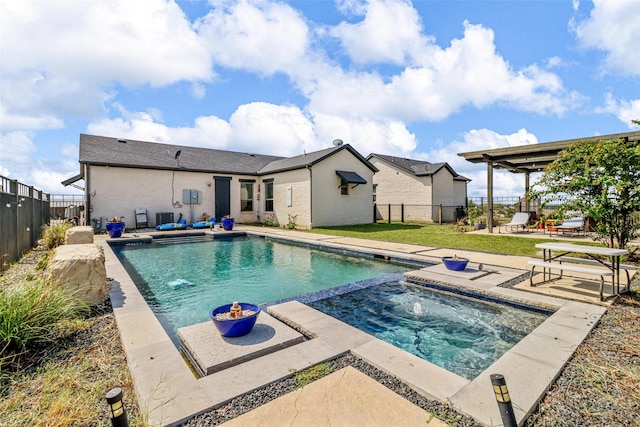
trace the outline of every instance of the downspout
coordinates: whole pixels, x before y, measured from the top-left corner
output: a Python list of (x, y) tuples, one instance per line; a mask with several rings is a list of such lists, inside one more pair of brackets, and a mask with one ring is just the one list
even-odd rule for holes
[(85, 209), (86, 225), (91, 226), (92, 215), (90, 190), (91, 184), (89, 163), (83, 165), (84, 170), (85, 182), (85, 194), (84, 192), (85, 200)]
[(310, 180), (309, 178), (310, 188), (310, 208), (309, 225), (309, 229), (312, 229), (313, 219), (313, 184), (312, 173), (312, 169), (310, 165), (305, 166), (309, 170), (309, 174)]

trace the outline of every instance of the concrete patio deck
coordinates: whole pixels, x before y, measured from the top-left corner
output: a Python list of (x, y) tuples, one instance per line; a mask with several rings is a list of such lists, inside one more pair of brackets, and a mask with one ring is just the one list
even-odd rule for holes
[[(290, 375), (295, 370), (300, 370), (349, 351), (382, 370), (401, 379), (422, 395), (451, 404), (454, 408), (486, 425), (502, 424), (489, 379), (490, 373), (502, 373), (507, 380), (518, 420), (522, 420), (535, 406), (575, 350), (606, 310), (598, 300), (597, 288), (592, 298), (587, 287), (576, 287), (575, 298), (584, 298), (587, 303), (556, 298), (563, 286), (562, 281), (554, 282), (554, 287), (529, 287), (526, 275), (528, 258), (467, 251), (456, 251), (419, 246), (315, 234), (272, 228), (237, 226), (237, 230), (257, 235), (281, 238), (390, 257), (439, 263), (440, 257), (455, 254), (471, 258), (469, 270), (456, 275), (438, 265), (413, 271), (407, 277), (469, 289), (483, 294), (553, 309), (556, 313), (473, 381), (467, 380), (396, 348), (296, 301), (270, 307), (268, 314), (312, 339), (307, 340), (199, 378), (195, 376), (142, 297), (104, 238), (95, 238), (105, 249), (107, 273), (115, 282), (111, 295), (115, 315), (135, 385), (139, 404), (148, 413), (149, 425), (164, 426), (176, 425), (193, 416), (223, 404), (233, 398)], [(296, 392), (273, 401), (233, 421), (229, 425), (252, 425), (257, 418), (265, 425), (282, 425), (283, 417), (295, 416), (293, 425), (327, 425), (328, 420), (336, 425), (356, 425), (379, 426), (396, 424), (409, 425), (414, 421), (423, 425), (440, 425), (422, 410), (403, 400), (385, 412), (388, 416), (375, 415), (382, 402), (394, 402), (399, 398), (376, 382), (347, 370), (329, 375)], [(512, 288), (497, 286), (514, 280), (523, 282)], [(339, 424), (341, 413), (344, 420), (363, 420), (354, 424)], [(353, 384), (362, 390), (362, 399), (353, 395)], [(356, 415), (362, 412), (370, 412), (372, 418)], [(296, 409), (295, 415), (289, 415), (293, 401)], [(478, 273), (480, 262), (484, 270), (490, 274)], [(134, 239), (133, 235), (125, 235), (121, 240)], [(137, 233), (137, 238), (145, 238), (144, 233)], [(583, 280), (569, 277), (562, 280)]]

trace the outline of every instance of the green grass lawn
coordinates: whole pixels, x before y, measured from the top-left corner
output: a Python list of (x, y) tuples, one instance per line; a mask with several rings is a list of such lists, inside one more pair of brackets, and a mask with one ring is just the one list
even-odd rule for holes
[(325, 234), (413, 244), (442, 248), (447, 248), (478, 251), (503, 254), (536, 257), (541, 250), (534, 248), (537, 243), (557, 241), (553, 238), (543, 239), (534, 239), (515, 236), (480, 234), (465, 233), (456, 230), (454, 225), (448, 224), (443, 225), (414, 223), (379, 223), (351, 226), (313, 228), (312, 233)]

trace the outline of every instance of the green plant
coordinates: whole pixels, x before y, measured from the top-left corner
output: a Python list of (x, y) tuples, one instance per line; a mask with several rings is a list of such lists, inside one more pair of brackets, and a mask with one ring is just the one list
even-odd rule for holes
[(272, 227), (275, 226), (276, 222), (276, 218), (274, 213), (267, 215), (263, 223), (263, 225)]
[(88, 306), (68, 291), (40, 281), (25, 281), (0, 289), (0, 358), (10, 357), (24, 351), (27, 346), (33, 343), (46, 342), (65, 334), (65, 330), (73, 329), (76, 320), (89, 313)]
[(595, 220), (595, 231), (599, 238), (610, 247), (625, 248), (627, 244), (637, 236), (640, 225), (632, 220), (633, 213), (640, 210), (640, 194), (637, 190), (640, 179), (640, 146), (637, 141), (619, 140), (599, 140), (595, 141), (579, 141), (564, 149), (555, 161), (548, 165), (542, 178), (533, 186), (534, 190), (529, 194), (533, 198), (545, 198), (545, 203), (561, 201), (561, 212), (578, 211)]
[(297, 224), (297, 214), (291, 215), (293, 214), (288, 214), (288, 223), (286, 224), (286, 228), (291, 229), (295, 229)]
[(66, 222), (54, 225), (44, 225), (43, 230), (42, 236), (44, 245), (49, 249), (52, 249), (56, 247), (64, 244), (67, 230), (69, 230), (74, 225)]
[(325, 376), (332, 372), (331, 366), (329, 362), (323, 362), (310, 367), (301, 371), (295, 372), (294, 377), (299, 387), (303, 387), (311, 383), (316, 380)]

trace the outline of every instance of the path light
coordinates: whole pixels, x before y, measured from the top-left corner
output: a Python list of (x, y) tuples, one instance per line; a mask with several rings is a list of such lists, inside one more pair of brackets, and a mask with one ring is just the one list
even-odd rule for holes
[(129, 426), (125, 409), (122, 399), (123, 397), (123, 392), (121, 388), (114, 388), (107, 393), (106, 396), (107, 403), (110, 411), (111, 421), (113, 427), (129, 427)]
[(490, 377), (493, 388), (498, 405), (503, 424), (506, 427), (517, 427), (517, 423), (515, 417), (510, 397), (504, 376), (499, 374), (491, 374)]

